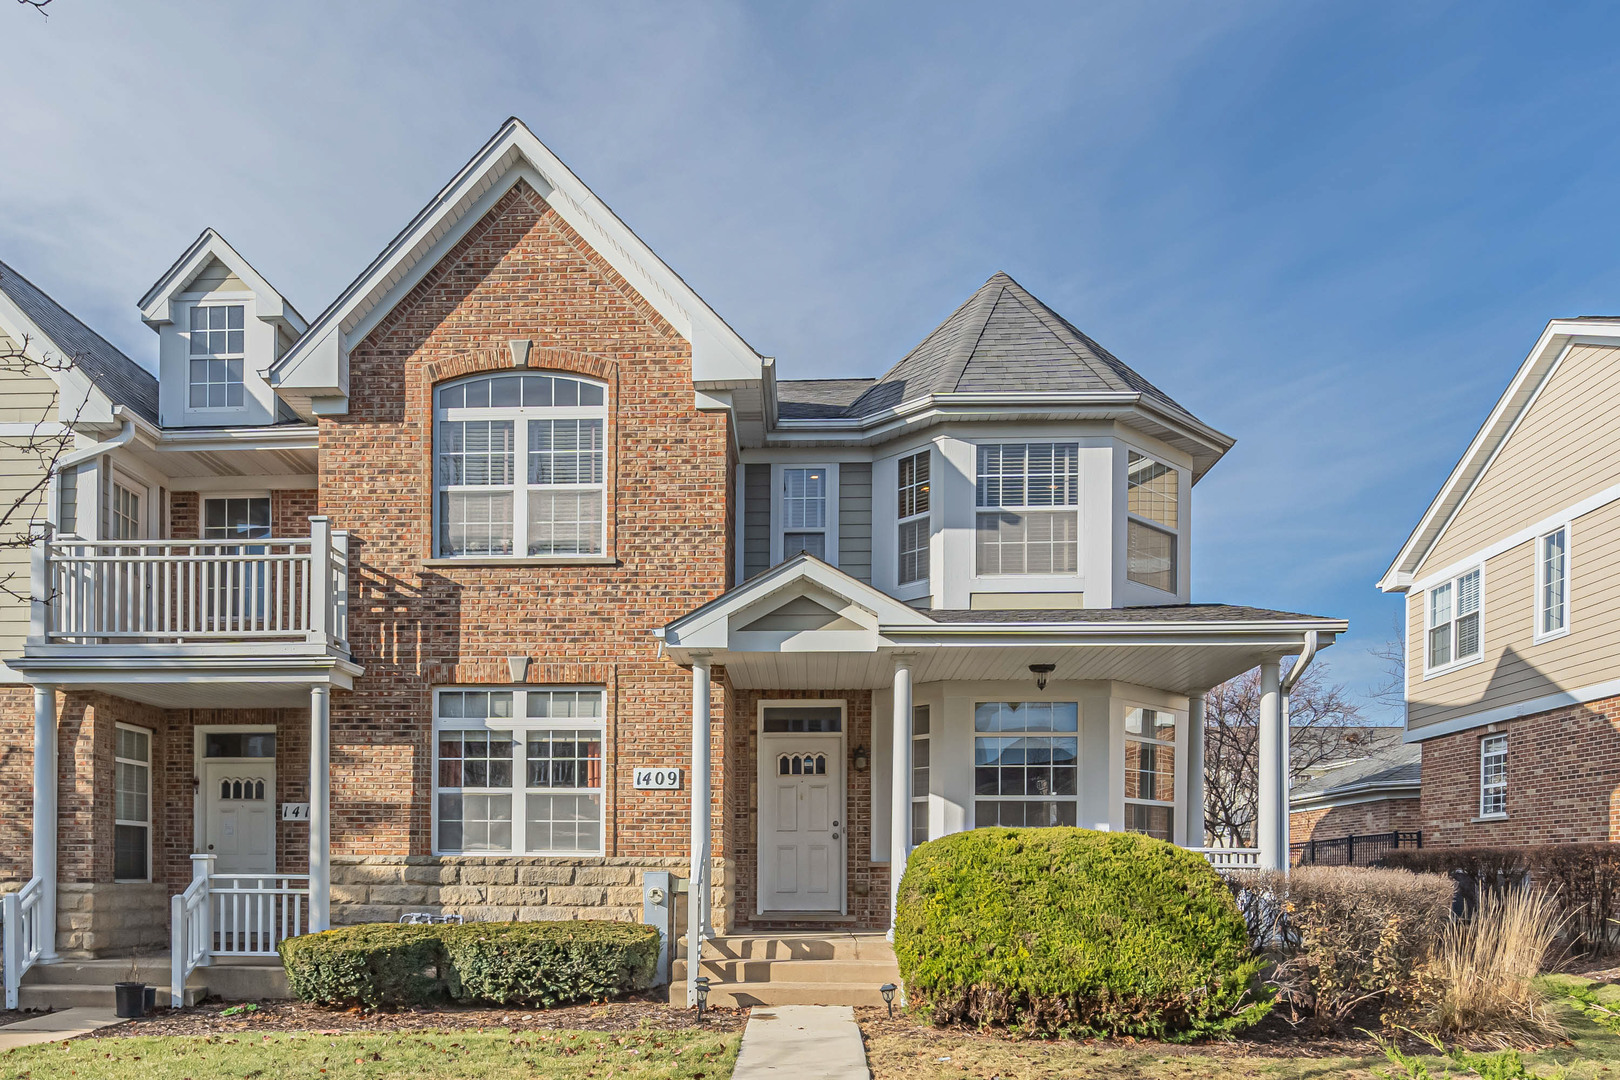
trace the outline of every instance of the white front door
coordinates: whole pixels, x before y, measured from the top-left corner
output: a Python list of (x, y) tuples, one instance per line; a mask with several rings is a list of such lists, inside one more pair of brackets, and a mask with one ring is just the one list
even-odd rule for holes
[(202, 781), (204, 798), (204, 853), (216, 855), (215, 872), (221, 874), (273, 874), (275, 870), (274, 842), (276, 797), (274, 758), (248, 761), (205, 761)]
[(844, 905), (846, 811), (841, 734), (798, 733), (761, 734), (759, 829), (760, 910), (764, 912), (841, 912)]

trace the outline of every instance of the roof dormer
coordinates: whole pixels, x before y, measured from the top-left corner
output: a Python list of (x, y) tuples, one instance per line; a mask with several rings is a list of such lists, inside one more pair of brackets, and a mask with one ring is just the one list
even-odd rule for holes
[(160, 417), (163, 427), (261, 426), (273, 424), (285, 411), (263, 375), (308, 327), (302, 316), (213, 229), (206, 229), (139, 301), (143, 320), (159, 334)]

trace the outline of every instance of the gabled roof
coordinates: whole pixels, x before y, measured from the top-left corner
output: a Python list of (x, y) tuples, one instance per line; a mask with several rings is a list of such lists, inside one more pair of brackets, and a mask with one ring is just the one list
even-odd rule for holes
[(270, 382), (288, 398), (306, 404), (309, 411), (346, 411), (348, 348), (362, 340), (464, 234), (517, 183), (526, 181), (692, 346), (694, 383), (721, 390), (740, 382), (755, 382), (763, 378), (762, 358), (558, 158), (516, 117), (508, 119), (497, 132), (310, 326), (309, 332), (272, 367)]
[(1565, 351), (1573, 344), (1590, 343), (1620, 346), (1620, 328), (1610, 316), (1551, 320), (1519, 369), (1377, 585), (1385, 592), (1404, 592), (1412, 585), (1415, 573), (1547, 381)]
[[(1366, 727), (1353, 732), (1344, 741), (1342, 760), (1314, 770), (1314, 774), (1292, 786), (1291, 801), (1296, 808), (1354, 797), (1413, 797), (1421, 781), (1421, 744), (1404, 742), (1404, 727)], [(1294, 734), (1295, 743), (1308, 735), (1310, 728)], [(1332, 737), (1341, 738), (1343, 733), (1334, 732)]]
[(848, 409), (853, 416), (879, 412), (928, 395), (1030, 391), (1109, 392), (1139, 395), (1164, 409), (1196, 422), (1193, 415), (1022, 287), (1005, 272), (998, 272), (898, 363), (859, 396)]
[(254, 293), (257, 318), (280, 323), (294, 336), (302, 334), (308, 326), (303, 316), (214, 229), (207, 227), (147, 291), (138, 302), (143, 320), (153, 327), (173, 321), (171, 306), (173, 300), (185, 291), (201, 272), (216, 261), (225, 266)]
[(22, 275), (0, 261), (0, 292), (38, 331), (62, 358), (69, 361), (115, 405), (123, 405), (140, 418), (156, 425), (158, 421), (158, 384), (155, 377), (86, 325)]

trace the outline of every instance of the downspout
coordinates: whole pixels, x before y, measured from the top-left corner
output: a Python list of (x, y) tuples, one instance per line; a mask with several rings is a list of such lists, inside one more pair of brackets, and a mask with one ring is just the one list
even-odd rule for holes
[(1291, 863), (1291, 741), (1289, 710), (1289, 694), (1312, 662), (1318, 650), (1318, 631), (1306, 630), (1303, 650), (1279, 683), (1281, 740), (1280, 767), (1283, 773), (1282, 782), (1283, 806), (1279, 824), (1281, 850), (1283, 854), (1283, 873), (1287, 873)]

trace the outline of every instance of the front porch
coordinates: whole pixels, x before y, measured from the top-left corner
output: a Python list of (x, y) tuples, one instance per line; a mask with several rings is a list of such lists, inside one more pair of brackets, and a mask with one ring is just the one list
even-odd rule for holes
[(46, 538), (34, 545), (32, 620), (23, 656), (10, 664), (33, 684), (33, 856), (28, 883), (4, 901), (7, 999), (16, 1001), (29, 967), (158, 948), (169, 950), (173, 972), (163, 983), (183, 988), (194, 969), (220, 958), (272, 958), (279, 939), (330, 925), (329, 795), (331, 693), (351, 689), (359, 668), (350, 660), (347, 637), (348, 537), (314, 516), (309, 537), (233, 543), (185, 541), (92, 541)]
[[(698, 970), (703, 940), (716, 936), (708, 909), (717, 846), (728, 864), (721, 925), (727, 932), (799, 929), (887, 930), (891, 925), (901, 869), (914, 846), (948, 833), (988, 825), (1067, 825), (1143, 832), (1203, 851), (1202, 695), (1208, 688), (1258, 665), (1263, 679), (1259, 845), (1253, 850), (1204, 852), (1216, 865), (1285, 868), (1287, 861), (1286, 692), (1316, 654), (1347, 627), (1343, 621), (1218, 605), (1055, 611), (926, 611), (914, 609), (806, 554), (785, 563), (663, 629), (663, 648), (693, 671), (692, 876), (700, 902), (689, 909), (687, 971)], [(709, 835), (710, 712), (715, 693), (725, 694), (724, 752), (733, 803), (722, 810), (719, 844)], [(1299, 657), (1285, 675), (1280, 662)]]

